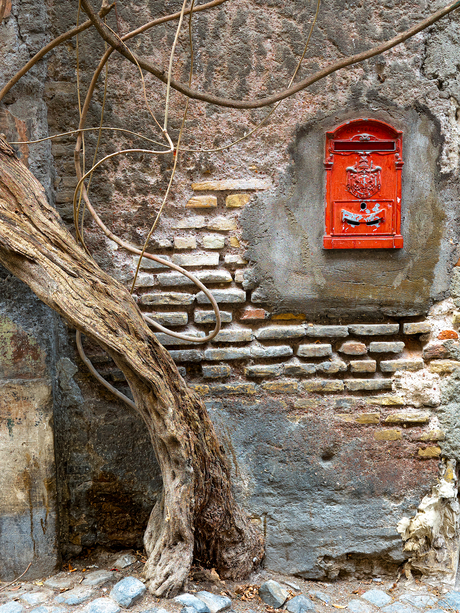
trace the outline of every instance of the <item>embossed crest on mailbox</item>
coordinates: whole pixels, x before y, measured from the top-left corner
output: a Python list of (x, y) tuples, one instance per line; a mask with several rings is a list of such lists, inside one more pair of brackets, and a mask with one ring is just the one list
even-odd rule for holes
[(339, 126), (336, 130), (326, 133), (326, 149), (325, 166), (327, 175), (325, 224), (326, 230), (323, 240), (323, 246), (327, 249), (403, 248), (403, 239), (401, 232), (401, 175), (403, 163), (402, 156), (402, 132), (379, 120), (367, 119), (356, 119)]

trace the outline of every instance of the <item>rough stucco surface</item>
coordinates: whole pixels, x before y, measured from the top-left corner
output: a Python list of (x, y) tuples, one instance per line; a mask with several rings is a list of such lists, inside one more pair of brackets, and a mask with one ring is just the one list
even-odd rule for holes
[[(191, 252), (172, 249), (176, 238), (201, 242), (220, 216), (236, 230), (213, 230), (213, 240), (225, 245), (217, 265), (228, 273), (240, 303), (225, 304), (228, 340), (207, 347), (246, 349), (236, 332), (250, 338), (247, 359), (205, 361), (201, 347), (181, 358), (181, 347), (171, 347), (189, 382), (204, 397), (229, 453), (238, 497), (267, 536), (266, 566), (316, 579), (352, 573), (363, 575), (393, 569), (405, 558), (396, 525), (403, 516), (411, 516), (436, 480), (440, 451), (435, 426), (447, 429), (444, 454), (457, 457), (455, 393), (437, 409), (438, 395), (422, 391), (439, 377), (427, 371), (438, 358), (460, 359), (436, 338), (446, 329), (453, 330), (455, 305), (450, 305), (450, 321), (430, 316), (431, 333), (407, 337), (402, 325), (424, 318), (432, 302), (447, 296), (452, 268), (457, 259), (459, 142), (458, 13), (384, 55), (331, 76), (282, 104), (271, 122), (254, 137), (220, 153), (187, 152), (180, 158), (173, 192), (152, 244), (158, 253), (174, 257)], [(35, 314), (36, 323), (54, 331), (55, 345), (50, 363), (53, 391), (61, 551), (68, 557), (90, 546), (139, 547), (149, 511), (162, 485), (143, 423), (90, 378), (76, 355), (72, 334), (45, 309)], [(404, 131), (403, 226), (405, 246), (402, 251), (323, 252), (324, 132), (357, 115), (383, 119)], [(239, 98), (261, 96), (286, 87), (300, 57), (314, 10), (314, 4), (240, 0), (194, 16), (195, 87)], [(424, 0), (370, 2), (335, 0), (324, 4), (298, 79), (347, 54), (359, 52), (400, 32), (436, 8)], [(351, 360), (340, 353), (342, 338), (322, 338), (332, 357), (298, 358), (299, 340), (264, 342), (253, 337), (263, 325), (276, 326), (275, 314), (286, 313), (303, 321), (326, 319), (333, 324), (390, 320), (399, 330), (391, 336), (349, 337), (366, 348), (357, 361), (372, 357), (387, 363), (394, 354), (367, 355), (371, 341), (403, 343), (403, 358), (419, 369), (420, 390), (405, 390), (404, 379), (382, 371), (350, 376)], [(78, 124), (74, 40), (54, 52), (7, 95), (0, 117), (1, 128), (11, 141), (64, 131)], [(137, 245), (142, 244), (169, 180), (172, 157), (117, 157), (96, 173), (91, 188), (95, 205), (112, 230)], [(76, 5), (49, 0), (48, 4), (15, 2), (0, 31), (6, 61), (1, 69), (8, 78), (45, 40), (75, 25)], [(188, 149), (212, 149), (241, 137), (265, 117), (267, 109), (237, 112), (193, 102), (190, 106), (183, 142)], [(19, 149), (68, 223), (71, 219), (74, 186), (73, 137)], [(142, 101), (142, 90), (132, 65), (115, 56), (111, 57), (104, 123), (158, 136)], [(129, 285), (135, 262), (101, 235), (94, 223), (86, 221), (86, 238), (97, 262)], [(180, 9), (180, 2), (117, 2), (118, 22), (110, 15), (109, 23), (124, 33), (150, 19)], [(166, 67), (175, 24), (165, 24), (131, 43), (134, 49)], [(208, 190), (218, 203), (215, 211), (186, 209), (195, 181), (235, 179), (235, 190)], [(87, 85), (104, 45), (89, 31), (79, 41), (82, 89)], [(275, 377), (300, 365), (318, 375), (254, 383), (245, 366), (272, 368)], [(227, 196), (239, 194), (238, 181), (265, 180), (272, 188), (251, 190), (243, 210), (226, 209)], [(164, 291), (153, 269), (146, 269), (136, 294), (144, 311), (153, 312), (148, 293)], [(181, 286), (162, 311), (192, 322), (194, 307), (177, 306), (173, 301), (193, 301)], [(126, 392), (119, 374), (94, 346), (87, 345), (89, 355), (104, 375)], [(396, 411), (429, 411), (428, 422), (388, 427)], [(186, 82), (189, 66), (186, 29), (177, 48), (175, 76)], [(115, 134), (104, 138), (98, 156), (143, 142)], [(161, 122), (164, 87), (146, 75), (148, 97)], [(177, 138), (184, 101), (173, 91), (170, 116), (171, 134)], [(103, 97), (100, 83), (90, 108), (88, 125), (98, 125)], [(223, 376), (214, 387), (203, 377), (202, 364), (222, 367)], [(254, 324), (243, 318), (251, 299), (262, 310)], [(96, 133), (86, 135), (87, 161), (92, 160)], [(362, 391), (344, 392), (344, 382), (363, 383)], [(425, 364), (418, 364), (428, 344), (435, 346)], [(210, 330), (193, 320), (192, 333)], [(193, 218), (195, 225), (180, 227), (179, 222)], [(213, 283), (211, 288), (225, 291), (226, 283)], [(376, 383), (385, 394), (371, 390)]]

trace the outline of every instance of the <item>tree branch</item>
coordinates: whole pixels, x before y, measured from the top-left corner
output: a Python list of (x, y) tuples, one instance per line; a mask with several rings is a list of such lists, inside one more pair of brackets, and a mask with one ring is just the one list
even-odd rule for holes
[[(289, 88), (271, 96), (254, 100), (245, 101), (223, 98), (191, 89), (186, 85), (171, 78), (170, 86), (190, 98), (204, 101), (219, 106), (244, 109), (259, 108), (273, 104), (290, 96), (323, 79), (327, 76), (345, 67), (360, 63), (384, 52), (407, 40), (435, 23), (443, 17), (460, 7), (460, 0), (457, 1), (438, 11), (403, 33), (367, 51), (342, 59), (319, 71)], [(98, 16), (92, 9), (89, 0), (81, 0), (82, 7), (91, 20), (103, 39), (127, 59), (133, 63), (138, 63), (143, 69), (157, 77), (161, 81), (166, 84), (168, 80), (165, 71), (157, 67), (150, 62), (133, 54), (124, 47), (116, 36), (109, 30)]]

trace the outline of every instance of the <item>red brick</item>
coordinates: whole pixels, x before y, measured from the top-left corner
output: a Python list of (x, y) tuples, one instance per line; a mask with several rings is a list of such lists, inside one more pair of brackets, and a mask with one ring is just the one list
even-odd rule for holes
[(456, 331), (452, 330), (444, 330), (439, 333), (439, 334), (437, 338), (440, 340), (453, 339), (458, 339), (458, 334)]
[(265, 320), (268, 314), (264, 309), (259, 308), (255, 308), (249, 307), (244, 310), (240, 315), (239, 319), (242, 320), (251, 320), (249, 321)]

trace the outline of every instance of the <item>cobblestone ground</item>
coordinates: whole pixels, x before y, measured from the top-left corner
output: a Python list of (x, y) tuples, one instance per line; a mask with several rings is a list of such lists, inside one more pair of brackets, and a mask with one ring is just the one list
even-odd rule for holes
[(426, 584), (415, 579), (409, 581), (402, 577), (397, 581), (388, 577), (363, 580), (340, 580), (330, 583), (309, 581), (264, 571), (254, 574), (248, 581), (239, 583), (222, 581), (213, 571), (197, 572), (191, 579), (184, 595), (172, 600), (158, 599), (149, 594), (142, 581), (143, 558), (132, 551), (115, 554), (106, 553), (84, 560), (74, 561), (58, 574), (43, 579), (0, 584), (0, 613), (121, 613), (125, 608), (134, 613), (217, 613), (221, 611), (240, 613), (286, 613), (323, 612), (337, 610), (345, 610), (351, 613), (435, 613), (460, 611), (460, 589)]

